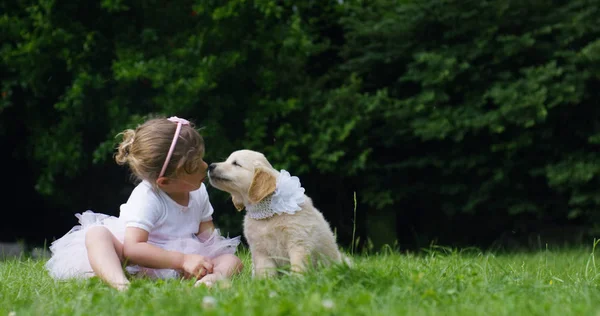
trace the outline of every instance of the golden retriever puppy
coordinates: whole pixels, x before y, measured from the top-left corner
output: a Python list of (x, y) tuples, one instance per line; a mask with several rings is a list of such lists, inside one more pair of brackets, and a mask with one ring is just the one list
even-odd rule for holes
[(244, 235), (249, 245), (252, 257), (253, 275), (259, 277), (276, 275), (278, 268), (291, 265), (292, 272), (304, 272), (310, 263), (315, 267), (319, 261), (324, 264), (344, 262), (350, 264), (347, 258), (342, 256), (330, 226), (318, 209), (314, 207), (311, 199), (305, 195), (298, 178), (290, 176), (286, 170), (276, 171), (262, 153), (245, 149), (233, 152), (224, 162), (212, 163), (209, 167), (209, 180), (212, 186), (230, 194), (234, 205), (238, 211), (246, 209), (244, 221)]

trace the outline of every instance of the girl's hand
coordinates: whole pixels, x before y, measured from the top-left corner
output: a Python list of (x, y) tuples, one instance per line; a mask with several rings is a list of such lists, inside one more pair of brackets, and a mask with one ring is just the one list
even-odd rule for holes
[(208, 258), (200, 255), (194, 254), (184, 254), (182, 266), (182, 270), (186, 278), (193, 278), (200, 279), (205, 275), (213, 272), (213, 265), (212, 261)]

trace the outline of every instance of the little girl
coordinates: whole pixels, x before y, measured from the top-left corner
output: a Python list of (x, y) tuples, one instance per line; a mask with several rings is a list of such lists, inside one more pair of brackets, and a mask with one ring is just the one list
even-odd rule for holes
[(205, 142), (189, 121), (176, 117), (151, 119), (135, 129), (125, 130), (115, 158), (118, 164), (127, 164), (139, 183), (132, 192), (127, 202), (121, 205), (119, 218), (86, 210), (83, 214), (76, 214), (80, 224), (74, 227), (65, 235), (51, 244), (52, 256), (45, 265), (51, 276), (57, 279), (79, 278), (97, 276), (118, 290), (125, 290), (130, 285), (122, 266), (131, 274), (165, 279), (181, 277), (198, 279), (195, 285), (211, 286), (214, 282), (240, 272), (243, 264), (234, 254), (241, 238), (223, 238), (212, 222), (213, 209), (203, 182), (206, 176), (207, 164), (203, 160)]

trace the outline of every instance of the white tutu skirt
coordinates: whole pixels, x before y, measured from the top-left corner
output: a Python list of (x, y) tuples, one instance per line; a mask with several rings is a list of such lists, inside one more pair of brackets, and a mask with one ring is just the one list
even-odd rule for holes
[[(80, 225), (74, 226), (67, 234), (53, 242), (50, 247), (51, 257), (46, 264), (46, 268), (52, 277), (60, 280), (91, 277), (95, 275), (90, 265), (85, 244), (85, 234), (90, 227), (103, 226), (110, 230), (119, 241), (123, 244), (125, 232), (125, 222), (117, 217), (90, 211), (86, 211), (82, 214), (75, 215), (79, 220)], [(222, 237), (217, 229), (210, 234), (202, 235), (198, 237), (192, 234), (188, 237), (168, 240), (158, 246), (166, 250), (177, 251), (187, 254), (198, 254), (206, 257), (213, 258), (225, 254), (234, 254), (240, 242), (240, 236), (229, 238)], [(131, 274), (163, 279), (177, 278), (181, 277), (180, 271), (169, 269), (153, 269), (136, 266), (127, 266), (126, 270)]]

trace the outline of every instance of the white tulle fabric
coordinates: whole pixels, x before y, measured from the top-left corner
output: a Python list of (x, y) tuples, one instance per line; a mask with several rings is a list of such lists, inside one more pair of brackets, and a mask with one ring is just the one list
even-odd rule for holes
[[(61, 280), (76, 278), (84, 278), (94, 276), (93, 272), (88, 259), (85, 244), (85, 235), (88, 229), (95, 226), (103, 226), (110, 230), (119, 241), (123, 243), (125, 232), (125, 222), (117, 217), (87, 211), (82, 214), (76, 214), (80, 225), (75, 226), (65, 235), (51, 244), (50, 249), (52, 256), (45, 265), (51, 277)], [(234, 254), (240, 242), (240, 236), (233, 238), (222, 237), (218, 229), (210, 233), (204, 233), (198, 237), (192, 234), (190, 237), (169, 239), (157, 246), (167, 250), (178, 251), (188, 254), (196, 254), (213, 258), (223, 254)], [(181, 277), (181, 272), (171, 269), (153, 269), (136, 266), (127, 266), (126, 270), (131, 274), (153, 278), (167, 279)]]
[(293, 214), (300, 210), (305, 200), (305, 190), (301, 185), (299, 178), (295, 176), (291, 176), (290, 173), (285, 170), (281, 170), (276, 181), (276, 189), (273, 194), (265, 198), (257, 204), (245, 205), (248, 216), (253, 219), (263, 219), (271, 217), (277, 214), (281, 214), (285, 213), (289, 214)]

